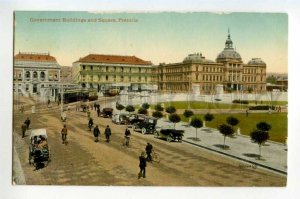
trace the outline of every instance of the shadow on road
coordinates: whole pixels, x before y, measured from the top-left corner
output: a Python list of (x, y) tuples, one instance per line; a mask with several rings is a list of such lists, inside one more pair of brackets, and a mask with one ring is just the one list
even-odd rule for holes
[(216, 145), (212, 145), (214, 146), (221, 149), (228, 150), (231, 148), (227, 145), (225, 145), (225, 148), (223, 144), (214, 144)]

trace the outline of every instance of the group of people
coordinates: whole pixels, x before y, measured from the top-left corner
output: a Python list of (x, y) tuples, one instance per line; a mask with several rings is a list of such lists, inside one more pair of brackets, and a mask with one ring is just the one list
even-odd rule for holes
[[(95, 142), (98, 142), (99, 141), (100, 131), (100, 130), (97, 124), (94, 128), (93, 127), (94, 124), (93, 120), (94, 119), (90, 118), (89, 119), (88, 125), (90, 132), (92, 129), (93, 128), (93, 132), (95, 138)], [(106, 142), (110, 142), (111, 130), (109, 126), (110, 125), (107, 125), (104, 132), (106, 140)]]
[(151, 153), (152, 155), (153, 146), (149, 143), (147, 143), (145, 150), (146, 151), (143, 151), (139, 157), (140, 164), (139, 162), (140, 171), (138, 175), (138, 179), (142, 177), (145, 178), (146, 176), (146, 171), (147, 161), (152, 162), (152, 158)]

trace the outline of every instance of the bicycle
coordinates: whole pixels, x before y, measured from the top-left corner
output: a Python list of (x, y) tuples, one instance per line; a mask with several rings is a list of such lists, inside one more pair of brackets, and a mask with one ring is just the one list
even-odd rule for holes
[(125, 146), (129, 147), (130, 136), (124, 136), (124, 139), (123, 146)]
[(151, 154), (152, 158), (152, 161), (155, 162), (159, 163), (160, 161), (160, 157), (158, 153), (156, 153), (153, 149)]

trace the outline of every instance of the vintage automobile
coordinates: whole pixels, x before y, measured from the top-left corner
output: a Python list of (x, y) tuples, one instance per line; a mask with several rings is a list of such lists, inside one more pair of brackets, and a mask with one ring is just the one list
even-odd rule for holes
[(168, 142), (175, 141), (182, 142), (182, 138), (184, 135), (184, 130), (179, 130), (168, 128), (162, 128), (160, 129), (156, 129), (154, 133), (154, 137), (157, 138), (164, 139), (168, 141)]
[(50, 148), (48, 144), (48, 138), (47, 134), (46, 129), (32, 129), (28, 131), (30, 132), (30, 134), (29, 139), (30, 137), (29, 156), (29, 164), (31, 164), (35, 166), (36, 170), (48, 165), (51, 160)]
[(127, 124), (128, 116), (129, 116), (128, 113), (121, 113), (119, 114), (114, 114), (112, 117), (112, 122), (116, 124)]
[(107, 118), (111, 118), (113, 114), (113, 108), (103, 108), (101, 114), (102, 117)]
[(143, 118), (142, 120), (137, 122), (133, 124), (133, 130), (135, 131), (139, 131), (143, 134), (152, 133), (154, 133), (156, 124), (157, 124), (157, 118), (144, 115), (141, 115), (138, 117)]
[(130, 128), (133, 127), (134, 124), (139, 122), (144, 121), (144, 115), (138, 114), (129, 114), (127, 117), (127, 122), (126, 122), (128, 127)]

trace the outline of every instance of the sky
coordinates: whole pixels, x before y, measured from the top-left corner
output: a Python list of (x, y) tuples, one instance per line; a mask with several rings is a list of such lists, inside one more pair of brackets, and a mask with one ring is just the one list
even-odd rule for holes
[[(197, 12), (146, 12), (142, 13), (124, 12), (66, 12), (60, 11), (56, 12), (42, 11), (16, 11), (15, 16), (14, 53), (25, 52), (49, 53), (55, 57), (60, 65), (69, 66), (80, 58), (92, 53), (101, 54), (137, 56), (154, 64), (180, 62), (191, 53), (201, 53), (208, 59), (215, 60), (218, 54), (224, 49), (229, 28), (234, 47), (241, 56), (245, 64), (252, 58), (260, 58), (267, 63), (267, 72), (287, 73), (288, 57), (288, 15), (283, 13), (219, 13)], [(37, 22), (38, 19), (54, 19), (59, 22), (47, 21)], [(66, 23), (62, 18), (80, 20)], [(103, 20), (114, 20), (117, 22), (103, 22)], [(132, 22), (124, 22), (124, 19), (130, 19)], [(91, 18), (96, 21), (89, 21)]]

